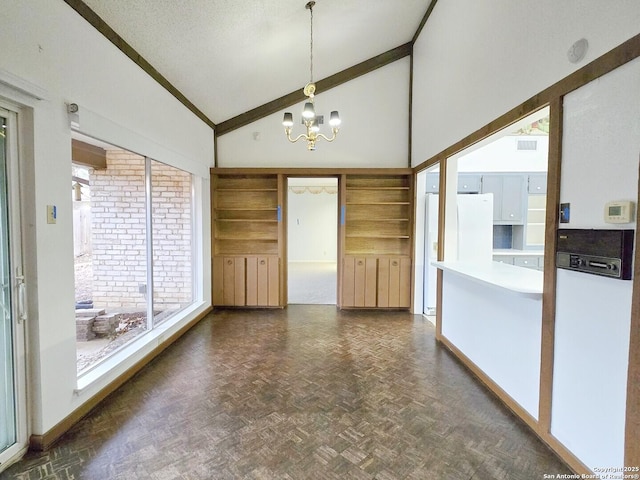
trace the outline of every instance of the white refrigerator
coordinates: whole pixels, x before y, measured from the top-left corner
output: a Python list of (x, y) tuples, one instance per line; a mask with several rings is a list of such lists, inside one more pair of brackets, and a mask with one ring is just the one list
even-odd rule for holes
[[(456, 251), (455, 255), (447, 255), (447, 261), (474, 262), (491, 262), (493, 257), (493, 194), (458, 194), (457, 199), (457, 208), (455, 220), (457, 223), (456, 238), (448, 242), (449, 247)], [(436, 306), (436, 269), (430, 263), (437, 260), (438, 220), (438, 194), (426, 194), (425, 242), (424, 295), (424, 313), (434, 315)]]

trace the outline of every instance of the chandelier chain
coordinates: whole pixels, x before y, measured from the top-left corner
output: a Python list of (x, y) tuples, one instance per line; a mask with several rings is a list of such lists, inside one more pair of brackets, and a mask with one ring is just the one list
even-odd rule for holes
[(313, 83), (313, 4), (310, 4), (309, 11), (310, 9), (310, 83)]

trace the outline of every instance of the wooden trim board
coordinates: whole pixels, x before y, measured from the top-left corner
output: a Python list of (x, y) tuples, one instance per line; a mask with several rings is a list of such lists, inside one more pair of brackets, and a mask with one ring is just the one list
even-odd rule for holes
[(412, 175), (415, 171), (410, 168), (285, 168), (278, 168), (274, 167), (264, 168), (239, 168), (219, 167), (210, 169), (212, 175), (261, 175), (282, 174), (288, 177), (325, 177), (330, 176), (334, 177), (345, 174), (360, 175)]
[[(634, 263), (631, 317), (629, 353), (626, 412), (625, 427), (625, 440), (624, 465), (632, 467), (640, 466), (640, 441), (639, 437), (640, 425), (640, 248), (638, 248), (638, 232), (636, 226), (636, 243)], [(636, 207), (636, 225), (640, 225), (640, 209)], [(638, 186), (639, 192), (636, 206), (640, 205), (640, 183)]]
[(559, 207), (563, 122), (563, 105), (562, 98), (557, 98), (550, 105), (550, 127), (547, 184), (545, 243), (544, 252), (544, 272), (542, 308), (541, 357), (539, 414), (539, 423), (538, 428), (541, 432), (550, 433), (551, 423), (552, 395), (554, 356), (556, 289), (556, 270), (555, 266), (556, 234), (559, 222)]

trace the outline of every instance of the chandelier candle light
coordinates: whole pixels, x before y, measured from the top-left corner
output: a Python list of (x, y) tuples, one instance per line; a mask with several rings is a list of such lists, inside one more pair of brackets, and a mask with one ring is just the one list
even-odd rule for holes
[(323, 123), (323, 116), (316, 115), (314, 105), (314, 97), (316, 89), (316, 85), (313, 81), (313, 8), (316, 2), (311, 0), (304, 7), (310, 11), (311, 38), (310, 45), (310, 82), (304, 87), (303, 92), (309, 98), (305, 103), (302, 114), (304, 124), (306, 128), (306, 134), (301, 134), (294, 139), (291, 136), (293, 123), (293, 115), (289, 112), (284, 112), (283, 124), (287, 138), (290, 142), (294, 143), (301, 139), (307, 140), (307, 150), (314, 151), (316, 142), (320, 137), (329, 142), (335, 140), (341, 122), (338, 111), (331, 111), (329, 123), (332, 129), (332, 134), (331, 138), (319, 133), (319, 125)]

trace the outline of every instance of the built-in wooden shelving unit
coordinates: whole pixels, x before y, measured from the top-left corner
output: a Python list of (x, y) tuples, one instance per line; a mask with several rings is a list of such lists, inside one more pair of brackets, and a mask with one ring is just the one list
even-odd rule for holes
[(343, 175), (344, 199), (341, 215), (344, 234), (344, 245), (341, 306), (346, 308), (356, 307), (409, 308), (411, 298), (411, 260), (413, 244), (413, 176), (404, 174), (372, 175), (354, 175)]
[(265, 175), (213, 175), (212, 182), (213, 221), (213, 305), (238, 306), (280, 306), (280, 278), (281, 200), (278, 175), (273, 174)]

